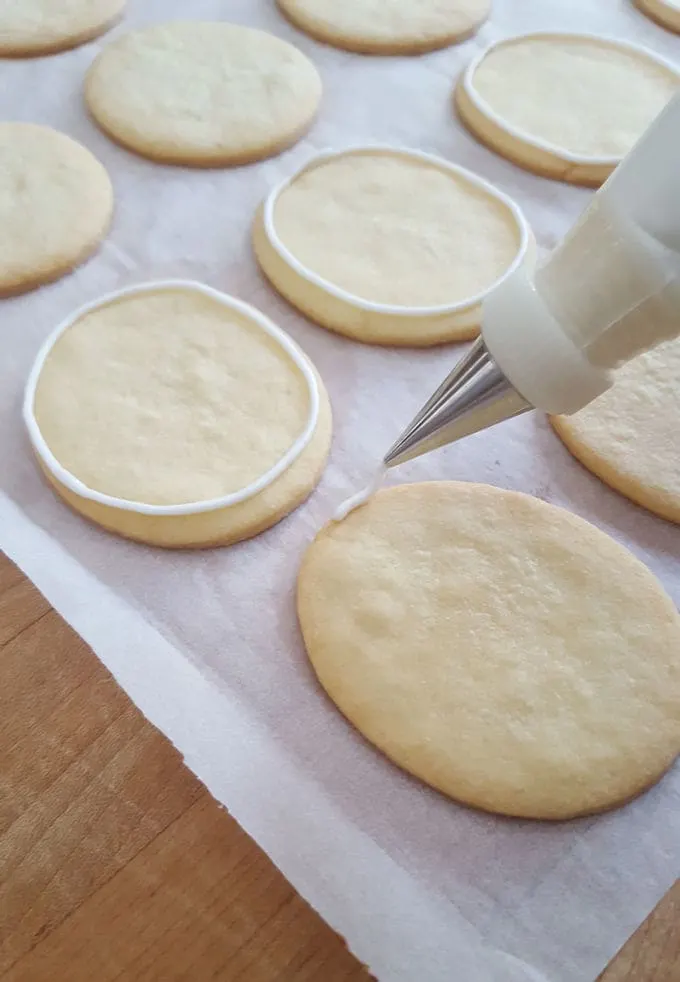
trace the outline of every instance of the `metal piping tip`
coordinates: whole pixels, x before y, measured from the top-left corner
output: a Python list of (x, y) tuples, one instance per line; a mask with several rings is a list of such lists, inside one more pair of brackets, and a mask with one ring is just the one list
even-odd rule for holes
[(502, 421), (521, 414), (533, 408), (513, 387), (500, 370), (480, 337), (456, 366), (407, 427), (385, 456), (384, 463), (386, 467), (392, 467)]

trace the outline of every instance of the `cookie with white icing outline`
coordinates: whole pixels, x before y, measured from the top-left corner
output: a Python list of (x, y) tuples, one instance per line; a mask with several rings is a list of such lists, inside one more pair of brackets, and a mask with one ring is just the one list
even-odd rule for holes
[(131, 288), (104, 298), (75, 313), (49, 336), (31, 372), (25, 395), (24, 418), (40, 466), (57, 493), (79, 513), (111, 531), (134, 540), (167, 547), (194, 547), (229, 544), (252, 536), (280, 521), (311, 493), (323, 471), (331, 440), (331, 411), (325, 388), (308, 358), (288, 336), (254, 308), (195, 282), (171, 281)]
[(497, 41), (475, 58), (456, 83), (455, 102), (460, 117), (472, 133), (486, 145), (519, 166), (543, 176), (595, 187), (605, 180), (680, 86), (680, 69), (639, 45), (595, 35), (540, 32)]
[(425, 346), (470, 338), (478, 333), (482, 300), (487, 293), (521, 263), (534, 261), (533, 237), (520, 210), (510, 198), (472, 173), (442, 159), (416, 151), (376, 146), (320, 154), (272, 190), (256, 217), (253, 232), (254, 250), (264, 273), (281, 294), (319, 325), (360, 341), (382, 345)]

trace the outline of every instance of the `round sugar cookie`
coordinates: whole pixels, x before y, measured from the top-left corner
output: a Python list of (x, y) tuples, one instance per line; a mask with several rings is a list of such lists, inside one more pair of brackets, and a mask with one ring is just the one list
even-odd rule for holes
[(479, 330), (481, 302), (486, 294), (522, 262), (533, 260), (533, 237), (519, 209), (511, 199), (472, 173), (429, 154), (386, 147), (370, 147), (320, 154), (273, 190), (256, 216), (253, 235), (255, 253), (265, 274), (282, 295), (318, 324), (360, 341), (388, 345), (426, 346), (473, 337)]
[(306, 553), (298, 579), (298, 612), (306, 649), (323, 689), (358, 730), (397, 764), (456, 800), (488, 811), (529, 818), (562, 819), (602, 811), (629, 800), (659, 779), (680, 751), (680, 615), (653, 575), (621, 545), (582, 519), (530, 496), (481, 485), (441, 482), (384, 489), (342, 521), (324, 528)]
[(0, 57), (38, 56), (66, 50), (86, 42), (105, 32), (119, 17), (125, 5), (125, 0), (0, 0)]
[(0, 127), (0, 297), (23, 292), (54, 280), (70, 271), (93, 253), (108, 230), (113, 210), (113, 190), (106, 170), (87, 149), (64, 134), (46, 127), (27, 123), (1, 122)]
[(169, 281), (124, 290), (81, 309), (55, 330), (40, 352), (27, 385), (23, 414), (40, 466), (59, 495), (78, 512), (107, 529), (131, 539), (165, 547), (197, 547), (232, 543), (252, 536), (272, 526), (299, 505), (313, 491), (325, 465), (331, 438), (331, 412), (325, 389), (309, 360), (288, 336), (254, 308), (195, 282)]
[(310, 126), (321, 99), (321, 80), (313, 64), (291, 44), (262, 31), (226, 23), (176, 21), (129, 32), (106, 47), (92, 65), (86, 78), (85, 97), (91, 114), (108, 135), (132, 151), (161, 162), (194, 166), (215, 166), (246, 163), (278, 153), (293, 144)]
[(626, 42), (587, 34), (537, 33), (501, 40), (480, 54), (460, 77), (455, 90), (455, 102), (460, 117), (474, 135), (491, 148), (519, 166), (546, 177), (597, 187), (605, 180), (680, 86), (680, 70), (645, 48)]
[(664, 344), (639, 356), (618, 371), (614, 385), (591, 404), (572, 416), (558, 416), (551, 419), (554, 428), (567, 447), (581, 463), (607, 484), (641, 506), (673, 522), (680, 523), (680, 351), (680, 339)]
[(663, 27), (680, 34), (680, 0), (634, 0), (635, 4), (643, 13)]
[(341, 0), (277, 0), (279, 6), (286, 16), (299, 28), (320, 41), (355, 52), (379, 54), (405, 54), (426, 52), (447, 46), (466, 39), (476, 32), (489, 14), (490, 0)]

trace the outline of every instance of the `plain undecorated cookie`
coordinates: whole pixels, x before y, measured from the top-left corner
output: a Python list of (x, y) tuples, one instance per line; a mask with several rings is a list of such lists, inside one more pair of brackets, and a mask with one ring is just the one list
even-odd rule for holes
[(600, 186), (676, 91), (680, 90), (680, 69), (674, 68), (646, 49), (624, 42), (587, 35), (545, 32), (520, 36), (498, 41), (477, 57), (459, 79), (454, 94), (458, 113), (471, 132), (492, 149), (522, 167), (547, 177), (590, 186)]
[(102, 51), (86, 76), (85, 97), (94, 119), (111, 137), (129, 149), (160, 162), (198, 166), (214, 166), (245, 163), (276, 154), (294, 143), (310, 126), (321, 99), (321, 80), (313, 64), (292, 45), (263, 31), (226, 23), (177, 21), (138, 30), (122, 36)]
[(106, 170), (87, 149), (64, 134), (46, 127), (25, 123), (0, 123), (0, 297), (26, 291), (56, 279), (68, 272), (93, 253), (108, 230), (113, 210), (113, 190)]
[(552, 417), (551, 421), (557, 433), (576, 458), (607, 484), (641, 506), (673, 522), (680, 523), (680, 340), (674, 340), (645, 353), (618, 370), (615, 385), (584, 409), (573, 415)]
[(661, 26), (676, 33), (680, 33), (680, 0), (634, 0), (637, 7), (645, 14)]
[(30, 437), (42, 469), (57, 492), (79, 513), (119, 535), (151, 544), (172, 547), (222, 545), (248, 538), (271, 526), (299, 505), (315, 487), (325, 464), (331, 437), (331, 416), (327, 393), (308, 359), (293, 342), (253, 308), (196, 284), (170, 282), (127, 290), (75, 314), (48, 341), (35, 366), (27, 388), (24, 412)]
[(279, 6), (294, 24), (318, 40), (352, 51), (379, 54), (402, 54), (426, 52), (447, 46), (470, 37), (488, 17), (491, 0), (277, 0)]
[(298, 581), (298, 612), (304, 640), (314, 670), (330, 698), (363, 735), (400, 766), (457, 800), (489, 811), (530, 818), (563, 819), (604, 810), (627, 801), (654, 783), (680, 753), (680, 615), (648, 568), (614, 540), (576, 516), (531, 497), (486, 486), (443, 482), (404, 486), (381, 491), (342, 521), (324, 528), (305, 555)]
[(35, 56), (57, 52), (74, 47), (102, 34), (118, 19), (125, 5), (125, 0), (0, 0), (0, 56)]
[(366, 343), (424, 346), (473, 337), (478, 332), (481, 298), (519, 263), (533, 260), (533, 239), (521, 212), (510, 199), (471, 173), (438, 158), (416, 152), (385, 148), (364, 148), (319, 155), (271, 192), (254, 223), (254, 248), (261, 267), (278, 291), (310, 318), (325, 327)]

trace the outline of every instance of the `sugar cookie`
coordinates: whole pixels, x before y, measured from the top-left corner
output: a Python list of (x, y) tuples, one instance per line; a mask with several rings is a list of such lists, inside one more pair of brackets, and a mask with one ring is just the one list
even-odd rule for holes
[(680, 70), (645, 48), (627, 42), (590, 35), (545, 32), (501, 40), (480, 54), (460, 77), (454, 96), (459, 114), (472, 133), (490, 147), (518, 165), (544, 176), (596, 187), (602, 183), (680, 86)]
[(88, 150), (67, 136), (49, 128), (27, 123), (2, 122), (0, 126), (0, 297), (26, 291), (56, 279), (70, 271), (94, 252), (109, 227), (113, 208), (113, 190), (106, 170)]
[(649, 17), (663, 27), (675, 32), (680, 33), (680, 0), (634, 0), (638, 8)]
[(587, 407), (572, 416), (552, 417), (554, 428), (567, 447), (581, 463), (610, 486), (643, 507), (680, 524), (680, 340), (674, 340), (643, 354), (619, 370), (614, 386)]
[(111, 531), (147, 543), (171, 547), (219, 545), (244, 539), (272, 526), (301, 503), (315, 487), (325, 464), (331, 437), (330, 408), (326, 392), (311, 363), (288, 336), (252, 307), (194, 282), (170, 281), (128, 289), (83, 308), (56, 329), (41, 350), (27, 385), (23, 415), (40, 465), (57, 492), (77, 511)]
[(226, 23), (172, 22), (138, 30), (120, 37), (101, 52), (87, 75), (85, 93), (87, 104), (95, 120), (112, 138), (133, 151), (161, 162), (198, 166), (214, 166), (245, 163), (276, 154), (294, 143), (310, 125), (321, 99), (321, 80), (313, 64), (291, 44), (262, 31)]
[(125, 5), (125, 0), (52, 0), (0, 0), (0, 56), (36, 56), (62, 51), (86, 42), (102, 34), (117, 20)]
[(520, 263), (533, 259), (533, 238), (519, 209), (508, 197), (468, 171), (428, 154), (385, 147), (370, 147), (320, 154), (270, 193), (254, 222), (254, 247), (262, 269), (280, 293), (318, 324), (361, 341), (379, 344), (423, 346), (473, 337), (478, 331), (481, 299)]
[(298, 580), (298, 612), (307, 651), (322, 686), (346, 717), (394, 762), (455, 799), (489, 811), (530, 818), (561, 819), (601, 811), (627, 801), (654, 783), (680, 753), (680, 615), (653, 575), (625, 548), (584, 520), (532, 497), (485, 486), (443, 482), (404, 486), (381, 491), (341, 522), (328, 525), (307, 551)]
[(425, 52), (448, 46), (471, 36), (488, 17), (491, 0), (341, 0), (278, 0), (279, 7), (295, 25), (318, 40), (352, 51), (379, 54), (404, 54)]

